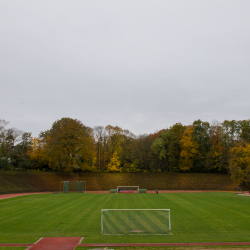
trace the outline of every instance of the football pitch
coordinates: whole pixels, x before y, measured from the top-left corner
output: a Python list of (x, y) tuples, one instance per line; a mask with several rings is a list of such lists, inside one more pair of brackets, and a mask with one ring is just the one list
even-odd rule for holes
[[(150, 194), (94, 194), (90, 193), (48, 194), (42, 194), (23, 196), (7, 199), (0, 200), (0, 243), (33, 243), (42, 237), (84, 237), (83, 243), (181, 243), (204, 242), (244, 242), (249, 241), (250, 235), (250, 197), (239, 196), (233, 193), (215, 192), (206, 192), (202, 193), (172, 193)], [(172, 235), (101, 235), (101, 209), (170, 209), (171, 213)]]

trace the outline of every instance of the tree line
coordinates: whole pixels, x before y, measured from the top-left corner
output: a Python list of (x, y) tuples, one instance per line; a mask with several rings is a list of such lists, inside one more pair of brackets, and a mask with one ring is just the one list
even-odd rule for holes
[(22, 131), (15, 128), (8, 128), (9, 123), (2, 119), (0, 121), (0, 169), (10, 169), (14, 168), (21, 169), (46, 170), (60, 171), (68, 173), (75, 172), (181, 172), (204, 173), (230, 173), (236, 183), (248, 183), (250, 179), (250, 120), (216, 122), (210, 123), (199, 120), (194, 121), (192, 125), (187, 126), (177, 123), (170, 127), (151, 134), (135, 135), (129, 131), (116, 126), (97, 126), (93, 128), (87, 127), (80, 120), (69, 118), (63, 118), (54, 122), (50, 129), (39, 133), (39, 137), (32, 137), (31, 133)]

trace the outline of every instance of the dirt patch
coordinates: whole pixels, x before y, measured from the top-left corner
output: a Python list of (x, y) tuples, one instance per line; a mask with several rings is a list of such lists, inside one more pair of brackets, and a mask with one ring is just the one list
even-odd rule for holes
[(237, 195), (244, 196), (249, 196), (250, 198), (250, 193), (237, 193)]

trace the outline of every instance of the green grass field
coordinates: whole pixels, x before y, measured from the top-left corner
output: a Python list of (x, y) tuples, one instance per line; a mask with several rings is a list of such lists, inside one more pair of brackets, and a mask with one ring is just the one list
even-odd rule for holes
[[(82, 243), (112, 243), (137, 242), (137, 243), (150, 242), (237, 242), (250, 240), (250, 197), (245, 197), (230, 193), (205, 192), (207, 193), (177, 193), (153, 194), (83, 194), (79, 193), (65, 194), (50, 194), (32, 195), (0, 200), (0, 243), (33, 243), (41, 237), (48, 237), (71, 236), (85, 237)], [(133, 209), (171, 209), (172, 235), (168, 236), (159, 236), (127, 235), (123, 236), (101, 235), (101, 209), (122, 209), (120, 208)]]

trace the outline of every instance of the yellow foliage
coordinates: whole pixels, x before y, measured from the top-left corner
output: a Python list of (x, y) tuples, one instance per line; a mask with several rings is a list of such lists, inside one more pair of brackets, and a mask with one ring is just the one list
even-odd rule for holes
[(231, 175), (231, 177), (235, 183), (239, 185), (250, 181), (250, 144), (246, 143), (246, 144), (237, 146), (232, 148), (231, 151), (231, 158), (229, 164), (229, 168)]
[(109, 172), (121, 172), (121, 169), (119, 167), (121, 163), (119, 160), (119, 157), (117, 155), (117, 151), (115, 151), (112, 157), (110, 162), (107, 166), (108, 173)]
[(182, 171), (186, 171), (191, 169), (193, 166), (194, 161), (199, 155), (198, 148), (198, 144), (197, 142), (193, 140), (192, 133), (192, 129), (191, 127), (186, 129), (181, 140), (181, 151), (180, 155), (181, 159), (181, 162), (179, 166)]
[(32, 149), (33, 150), (29, 151), (30, 160), (31, 159), (34, 165), (34, 166), (38, 168), (47, 164), (49, 164), (48, 163), (44, 146), (44, 142), (38, 138), (36, 137), (35, 136), (32, 140)]

